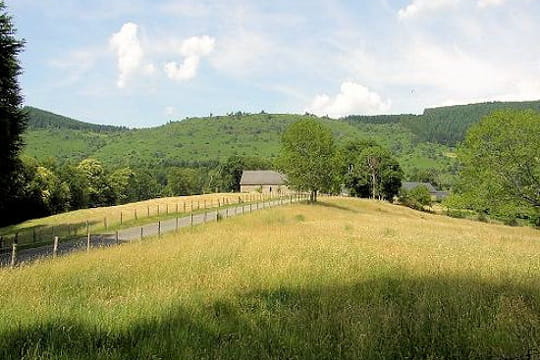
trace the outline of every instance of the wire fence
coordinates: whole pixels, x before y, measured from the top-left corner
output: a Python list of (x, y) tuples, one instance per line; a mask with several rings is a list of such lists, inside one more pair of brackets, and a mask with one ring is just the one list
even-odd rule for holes
[(120, 209), (110, 208), (103, 217), (86, 219), (86, 220), (46, 226), (38, 226), (9, 234), (0, 235), (0, 265), (16, 266), (23, 259), (28, 261), (45, 256), (56, 256), (60, 253), (65, 253), (85, 247), (89, 249), (94, 246), (109, 246), (132, 240), (153, 236), (161, 236), (162, 233), (176, 231), (181, 227), (190, 226), (211, 221), (219, 221), (226, 218), (267, 207), (292, 203), (308, 199), (308, 195), (303, 193), (277, 194), (257, 194), (231, 194), (210, 198), (191, 199), (187, 201), (180, 201), (139, 205)]

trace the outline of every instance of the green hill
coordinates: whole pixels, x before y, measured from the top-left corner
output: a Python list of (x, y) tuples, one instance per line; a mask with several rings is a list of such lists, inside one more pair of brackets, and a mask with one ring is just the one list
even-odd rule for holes
[[(87, 157), (94, 157), (113, 167), (118, 166), (129, 166), (181, 165), (191, 163), (217, 161), (225, 159), (232, 155), (255, 156), (267, 158), (274, 158), (279, 152), (281, 134), (288, 125), (307, 115), (271, 114), (237, 115), (187, 119), (152, 128), (138, 129), (111, 128), (95, 126), (60, 117), (55, 122), (41, 121), (38, 116), (51, 113), (33, 111), (29, 128), (25, 135), (25, 154), (41, 160), (56, 158), (59, 162), (72, 161), (79, 161)], [(415, 164), (421, 167), (441, 167), (445, 159), (444, 153), (451, 152), (448, 147), (435, 144), (417, 144), (414, 134), (400, 123), (354, 123), (347, 121), (324, 118), (320, 120), (332, 128), (339, 141), (357, 138), (372, 138), (393, 150), (406, 166)]]
[[(141, 129), (89, 124), (34, 108), (27, 107), (30, 117), (28, 130), (25, 136), (26, 143), (25, 154), (41, 160), (55, 157), (60, 162), (81, 160), (88, 157), (95, 157), (111, 167), (122, 166), (143, 166), (147, 167), (196, 164), (194, 163), (220, 161), (232, 155), (255, 156), (273, 159), (279, 152), (281, 133), (289, 124), (308, 115), (280, 114), (249, 114), (237, 113), (226, 116), (191, 118), (166, 124), (158, 127)], [(371, 138), (386, 146), (396, 154), (405, 170), (428, 168), (449, 169), (453, 164), (453, 146), (462, 140), (467, 129), (491, 111), (503, 108), (527, 108), (540, 110), (540, 101), (530, 102), (506, 103), (498, 102), (426, 109), (422, 115), (351, 116), (337, 120), (321, 118), (324, 123), (332, 128), (339, 141), (356, 138)]]

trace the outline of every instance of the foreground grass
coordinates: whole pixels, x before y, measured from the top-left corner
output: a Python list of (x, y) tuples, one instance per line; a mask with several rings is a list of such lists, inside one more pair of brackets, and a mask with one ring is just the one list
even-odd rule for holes
[(372, 201), (332, 199), (318, 206), (298, 205), (277, 208), (187, 230), (177, 235), (51, 260), (14, 270), (0, 270), (0, 359), (251, 359), (256, 358), (363, 359), (417, 358), (457, 359), (516, 356), (540, 349), (540, 233), (532, 229), (491, 225), (416, 212), (408, 209)]

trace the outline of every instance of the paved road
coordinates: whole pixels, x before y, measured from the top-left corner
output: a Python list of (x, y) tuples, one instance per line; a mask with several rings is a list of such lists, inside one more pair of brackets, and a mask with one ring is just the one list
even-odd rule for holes
[[(136, 227), (120, 230), (116, 239), (116, 234), (106, 234), (92, 235), (90, 241), (90, 247), (106, 247), (113, 246), (123, 243), (141, 239), (141, 228), (143, 238), (157, 236), (159, 231), (162, 234), (176, 231), (178, 229), (207, 222), (216, 221), (219, 213), (223, 219), (267, 208), (290, 203), (290, 199), (283, 199), (254, 204), (249, 204), (221, 209), (209, 209), (206, 214), (202, 213), (163, 221), (158, 224), (154, 223)], [(17, 251), (17, 257), (16, 264), (20, 265), (34, 261), (40, 258), (53, 256), (53, 246), (51, 245)], [(66, 255), (75, 251), (80, 251), (87, 248), (87, 237), (76, 240), (68, 241), (58, 243), (58, 256)], [(9, 266), (11, 263), (11, 253), (4, 253), (0, 255), (0, 266)]]

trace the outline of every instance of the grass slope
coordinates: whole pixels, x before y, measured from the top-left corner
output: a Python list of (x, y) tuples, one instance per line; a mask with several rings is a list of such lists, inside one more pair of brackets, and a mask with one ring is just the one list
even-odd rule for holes
[(327, 199), (319, 206), (298, 205), (276, 208), (183, 231), (178, 235), (60, 258), (13, 270), (0, 269), (0, 355), (2, 359), (397, 359), (464, 359), (523, 355), (540, 347), (540, 237), (536, 230), (484, 224), (422, 213), (384, 203), (365, 200)]

